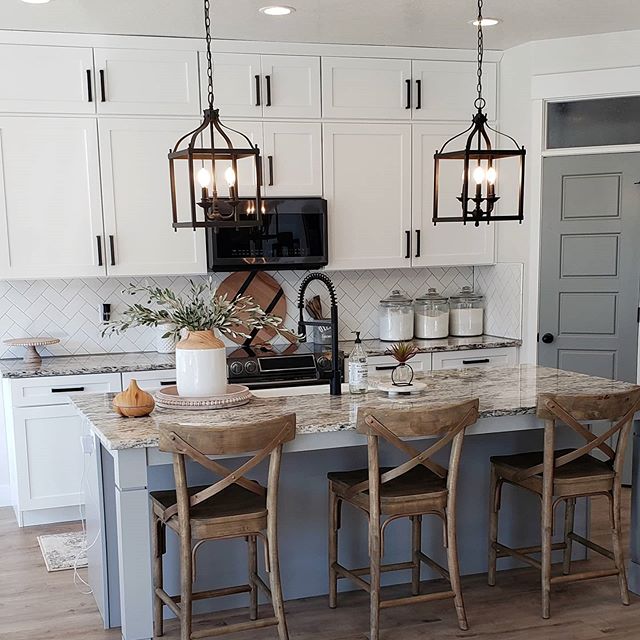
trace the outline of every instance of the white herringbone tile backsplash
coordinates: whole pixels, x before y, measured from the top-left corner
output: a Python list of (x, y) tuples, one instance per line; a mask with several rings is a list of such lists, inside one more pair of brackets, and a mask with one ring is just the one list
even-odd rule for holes
[[(99, 311), (100, 304), (106, 302), (111, 304), (114, 317), (135, 299), (122, 291), (133, 280), (105, 278), (38, 281), (0, 281), (0, 358), (22, 357), (22, 348), (10, 348), (1, 343), (3, 339), (45, 335), (60, 338), (61, 342), (40, 353), (51, 355), (65, 355), (112, 352), (155, 351), (155, 331), (147, 328), (133, 329), (122, 335), (102, 338)], [(353, 330), (360, 330), (364, 339), (378, 337), (377, 320), (378, 301), (395, 288), (402, 289), (411, 296), (424, 292), (429, 287), (434, 287), (447, 296), (459, 291), (462, 286), (474, 284), (474, 270), (470, 267), (450, 267), (445, 268), (334, 272), (327, 272), (337, 287), (340, 316), (340, 339), (351, 339)], [(287, 299), (288, 309), (285, 325), (295, 330), (297, 326), (296, 299), (299, 283), (306, 273), (302, 271), (284, 271), (272, 274), (281, 283)], [(184, 277), (141, 278), (138, 282), (149, 282), (161, 287), (170, 287), (179, 293), (189, 285), (189, 279)], [(307, 293), (319, 293), (324, 307), (328, 309), (328, 302), (322, 285), (313, 282)], [(228, 274), (214, 274), (214, 281), (219, 282)], [(482, 283), (496, 280), (487, 276)]]
[(474, 290), (485, 295), (485, 333), (498, 336), (518, 339), (522, 339), (522, 297), (523, 271), (524, 265), (520, 263), (500, 263), (495, 265), (478, 267), (474, 268)]

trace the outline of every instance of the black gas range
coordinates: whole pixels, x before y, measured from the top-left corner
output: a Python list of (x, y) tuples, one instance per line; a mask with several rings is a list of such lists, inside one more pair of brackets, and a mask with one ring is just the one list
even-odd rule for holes
[[(280, 345), (246, 346), (227, 349), (227, 362), (229, 382), (245, 385), (252, 389), (315, 385), (330, 382), (332, 365), (330, 348), (310, 343), (299, 343), (294, 345), (284, 344)], [(344, 355), (340, 353), (341, 367), (342, 371)]]

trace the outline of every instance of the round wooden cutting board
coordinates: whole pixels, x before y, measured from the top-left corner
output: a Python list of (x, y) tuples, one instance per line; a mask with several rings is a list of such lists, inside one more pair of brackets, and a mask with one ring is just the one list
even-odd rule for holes
[[(230, 275), (221, 283), (217, 290), (217, 295), (226, 295), (229, 300), (242, 296), (251, 296), (256, 303), (266, 312), (277, 316), (285, 320), (287, 309), (287, 302), (282, 288), (276, 280), (266, 272), (260, 271), (237, 272)], [(252, 337), (251, 342), (258, 344), (271, 340), (276, 334), (275, 330), (268, 328), (259, 331)], [(248, 340), (238, 335), (236, 338), (230, 337), (230, 339), (238, 344), (246, 344)], [(238, 329), (244, 333), (252, 335), (247, 327), (241, 325)]]

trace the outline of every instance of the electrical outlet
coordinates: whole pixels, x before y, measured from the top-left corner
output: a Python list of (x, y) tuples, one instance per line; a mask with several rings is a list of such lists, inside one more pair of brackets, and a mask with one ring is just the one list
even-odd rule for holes
[(99, 322), (104, 323), (109, 322), (111, 318), (111, 303), (103, 303), (100, 305), (99, 312), (100, 317)]

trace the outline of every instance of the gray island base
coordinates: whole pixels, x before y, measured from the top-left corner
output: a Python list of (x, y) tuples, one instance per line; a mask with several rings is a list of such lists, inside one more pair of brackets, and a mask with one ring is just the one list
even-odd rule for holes
[[(248, 405), (231, 410), (192, 413), (158, 409), (150, 416), (137, 419), (120, 418), (111, 411), (112, 393), (81, 396), (72, 398), (94, 443), (88, 478), (87, 513), (88, 525), (90, 582), (107, 628), (121, 626), (124, 640), (146, 640), (152, 638), (152, 590), (149, 491), (173, 487), (171, 457), (158, 450), (157, 426), (164, 423), (234, 425), (291, 412), (298, 414), (297, 438), (286, 448), (281, 481), (279, 540), (284, 594), (287, 600), (327, 593), (327, 472), (367, 466), (364, 438), (355, 432), (355, 418), (359, 407), (428, 406), (476, 397), (480, 398), (480, 421), (466, 432), (459, 483), (458, 525), (461, 568), (463, 575), (487, 571), (489, 456), (542, 449), (542, 426), (534, 415), (538, 393), (603, 393), (626, 390), (634, 385), (524, 364), (514, 368), (493, 368), (435, 371), (420, 378), (428, 385), (424, 394), (410, 399), (390, 399), (375, 390), (363, 396), (330, 396), (326, 393), (256, 398)], [(203, 546), (197, 588), (211, 588), (242, 583), (246, 578), (247, 565), (244, 541), (225, 541)], [(510, 546), (529, 546), (540, 542), (538, 498), (506, 489), (501, 514), (501, 539)], [(367, 565), (366, 523), (362, 516), (345, 509), (344, 518), (349, 520), (341, 535), (340, 561), (347, 566)], [(639, 516), (640, 436), (636, 422), (634, 430), (634, 482), (632, 516), (630, 588), (640, 594), (640, 547)], [(396, 562), (408, 559), (410, 532), (405, 522), (390, 525), (385, 546), (385, 561)], [(425, 552), (443, 564), (442, 533), (436, 519), (424, 519), (423, 544)], [(178, 593), (177, 541), (170, 536), (165, 563), (165, 585), (168, 592)], [(217, 602), (198, 602), (195, 612), (207, 611), (206, 607), (228, 608), (245, 605), (244, 599), (237, 596)], [(588, 510), (582, 499), (576, 516), (577, 532), (588, 533)], [(570, 432), (560, 430), (557, 448), (578, 444)], [(410, 578), (401, 573), (384, 575), (385, 584), (405, 582)], [(190, 474), (190, 483), (202, 483), (208, 480), (200, 471)], [(516, 566), (507, 559), (501, 560), (500, 569)], [(387, 452), (389, 463), (399, 460), (396, 453)], [(436, 578), (425, 567), (422, 579)], [(348, 589), (349, 584), (342, 580), (341, 588)]]

